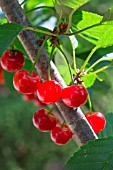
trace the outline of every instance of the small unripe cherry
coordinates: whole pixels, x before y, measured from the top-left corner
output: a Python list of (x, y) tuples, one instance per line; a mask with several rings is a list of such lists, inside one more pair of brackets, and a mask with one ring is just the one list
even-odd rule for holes
[(55, 127), (57, 123), (57, 119), (53, 113), (49, 113), (49, 111), (44, 109), (41, 109), (39, 110), (34, 113), (33, 119), (33, 123), (35, 127), (39, 130), (43, 132), (47, 132), (51, 130)]
[(39, 75), (34, 72), (33, 73), (31, 76), (28, 71), (29, 70), (21, 70), (17, 71), (14, 75), (13, 80), (13, 84), (16, 90), (21, 93), (25, 94), (29, 94), (34, 93), (36, 92), (40, 83), (40, 80)]
[(87, 112), (85, 115), (85, 116), (89, 123), (92, 127), (92, 128), (96, 134), (102, 131), (103, 130), (104, 130), (106, 124), (106, 120), (104, 116), (101, 112), (92, 112), (92, 114), (89, 113), (91, 112)]
[(16, 50), (12, 51), (11, 50), (4, 52), (4, 54), (2, 56), (1, 61), (1, 65), (3, 69), (9, 72), (15, 72), (19, 70), (23, 67), (24, 63), (24, 57), (22, 53)]
[(51, 132), (50, 134), (51, 136), (52, 141), (56, 144), (61, 145), (68, 143), (71, 139), (73, 134), (69, 128), (65, 123), (62, 128), (62, 124), (58, 124)]
[(34, 102), (35, 106), (41, 107), (45, 107), (46, 105), (46, 104), (41, 102), (38, 97), (39, 96), (35, 96)]
[(32, 94), (25, 94), (22, 96), (23, 100), (27, 101), (28, 102), (32, 101), (36, 98), (35, 97), (34, 93), (30, 93)]
[(88, 93), (86, 88), (82, 86), (78, 85), (71, 85), (73, 86), (69, 86), (65, 88), (62, 92), (62, 99), (63, 103), (69, 107), (78, 107), (84, 105), (86, 102), (88, 97)]

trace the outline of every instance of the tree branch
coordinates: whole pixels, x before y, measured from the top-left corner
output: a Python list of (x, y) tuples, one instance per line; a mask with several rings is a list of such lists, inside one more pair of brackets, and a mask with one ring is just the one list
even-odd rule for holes
[[(73, 132), (74, 133), (74, 137), (79, 146), (83, 145), (84, 144), (88, 141), (90, 140), (97, 139), (97, 137), (96, 135), (90, 126), (80, 108), (74, 109), (72, 109), (64, 105), (62, 101), (58, 101), (60, 102), (57, 102), (57, 106), (63, 116), (70, 128)], [(29, 22), (24, 13), (22, 9), (17, 0), (0, 0), (0, 5), (7, 18), (9, 22), (13, 22), (26, 26), (31, 26), (30, 22)], [(34, 62), (35, 59), (37, 54), (38, 49), (37, 40), (37, 36), (33, 31), (29, 31), (25, 30), (27, 31), (23, 31), (18, 37), (28, 54), (32, 62)], [(36, 68), (42, 80), (47, 80), (48, 59), (46, 50), (44, 49), (36, 65)], [(66, 85), (57, 70), (57, 69), (52, 61), (51, 64), (51, 78), (55, 80), (61, 84), (62, 88), (66, 87)]]

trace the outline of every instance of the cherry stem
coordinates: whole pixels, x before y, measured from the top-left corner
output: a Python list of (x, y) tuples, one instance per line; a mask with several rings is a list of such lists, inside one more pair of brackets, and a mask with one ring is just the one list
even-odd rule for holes
[(66, 29), (65, 35), (68, 35), (69, 30), (71, 25), (73, 13), (76, 11), (74, 10), (72, 10), (69, 16), (69, 20), (67, 30)]
[(48, 36), (47, 36), (40, 47), (38, 51), (38, 53), (32, 67), (30, 71), (30, 74), (32, 74), (34, 70), (36, 64), (40, 56), (43, 49), (48, 38)]
[(76, 68), (77, 70), (76, 65), (75, 53), (75, 49), (73, 49), (73, 59), (74, 69), (76, 73)]
[[(92, 114), (92, 105), (90, 95), (88, 93), (88, 102), (89, 106), (90, 114)], [(83, 86), (86, 88), (85, 84), (83, 82)]]
[(21, 6), (28, 0), (23, 0), (23, 2), (19, 5)]
[(64, 126), (66, 122), (65, 119), (62, 124), (61, 128), (64, 128)]
[(46, 31), (38, 29), (39, 28), (35, 28), (26, 26), (25, 28), (24, 26), (24, 30), (29, 30), (41, 33), (51, 36), (59, 37), (58, 36), (60, 35), (54, 34), (51, 32)]
[[(37, 32), (38, 32), (52, 36), (58, 37), (59, 35), (58, 34), (54, 34), (54, 33), (42, 30), (39, 29), (26, 26), (25, 28), (24, 26), (24, 30), (31, 30)], [(101, 23), (97, 23), (99, 24), (92, 25), (83, 29), (72, 33), (67, 33), (69, 34), (65, 33), (62, 35), (70, 36), (78, 34), (92, 28), (98, 26), (104, 25), (102, 22)], [(69, 24), (69, 25), (67, 29), (68, 30), (70, 26), (70, 23)], [(48, 7), (51, 8), (52, 10), (52, 7)], [(71, 18), (70, 21), (69, 22), (71, 22)], [(37, 8), (39, 8), (38, 6)], [(29, 10), (28, 12), (30, 12)], [(40, 6), (40, 8), (41, 8), (41, 7)], [(67, 32), (67, 31), (66, 30), (66, 32)]]
[(51, 73), (50, 75), (51, 70), (50, 65), (51, 67), (50, 63), (52, 59), (54, 50), (55, 48), (55, 46), (52, 46), (52, 49), (50, 55), (48, 66), (48, 80), (51, 80)]
[[(31, 12), (35, 10), (46, 8), (48, 8), (55, 11), (54, 7), (44, 6), (40, 6), (35, 8), (34, 8), (26, 12), (27, 13)], [(25, 0), (25, 1), (26, 1), (27, 0)]]
[(92, 105), (90, 95), (88, 93), (88, 101), (89, 105), (90, 115), (92, 114)]
[(113, 64), (111, 64), (106, 66), (105, 66), (100, 69), (90, 73), (87, 75), (91, 75), (96, 74), (105, 70), (111, 67), (113, 67)]
[(75, 31), (77, 32), (70, 33), (66, 34), (68, 33), (64, 34), (64, 35), (70, 36), (73, 35), (78, 34), (82, 32), (97, 26), (101, 26), (103, 24), (101, 23), (97, 23), (99, 24), (95, 24), (87, 27), (81, 30)]
[(96, 47), (92, 49), (90, 53), (86, 59), (79, 72), (77, 73), (79, 74), (83, 71), (88, 62), (92, 56), (99, 47), (97, 45)]
[(88, 72), (98, 64), (101, 62), (106, 61), (112, 62), (113, 60), (113, 59), (105, 57), (104, 57), (100, 59), (95, 62), (92, 66), (88, 68), (85, 72), (86, 74)]
[(77, 68), (76, 67), (76, 63), (75, 52), (75, 48), (76, 48), (74, 44), (75, 43), (73, 39), (75, 39), (75, 36), (73, 35), (69, 37), (72, 45), (73, 53), (73, 62), (75, 73)]
[(68, 60), (64, 52), (60, 47), (58, 44), (56, 46), (59, 50), (64, 56), (67, 63), (68, 68), (70, 73), (72, 84), (74, 84), (73, 75), (72, 74), (70, 65)]
[(12, 41), (10, 45), (10, 50), (13, 51), (14, 51), (15, 47), (14, 49), (14, 41)]
[(56, 105), (52, 105), (54, 106), (49, 110), (48, 114), (52, 114), (53, 111)]

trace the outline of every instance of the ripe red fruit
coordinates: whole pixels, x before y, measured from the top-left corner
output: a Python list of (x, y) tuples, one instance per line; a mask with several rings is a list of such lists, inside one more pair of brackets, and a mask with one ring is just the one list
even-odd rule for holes
[(92, 129), (93, 129), (95, 133), (99, 133), (100, 132), (104, 129), (106, 124), (106, 120), (103, 114), (99, 112), (93, 112), (91, 115), (90, 112), (87, 112), (85, 115), (85, 116), (89, 123), (92, 127)]
[(31, 101), (35, 99), (35, 97), (34, 93), (30, 93), (32, 94), (25, 94), (22, 96), (23, 100), (27, 101), (27, 102)]
[(86, 103), (88, 95), (88, 93), (85, 87), (77, 85), (73, 85), (73, 86), (66, 87), (62, 92), (62, 99), (63, 103), (69, 107), (78, 107), (84, 105)]
[(62, 91), (61, 87), (56, 81), (52, 80), (47, 80), (49, 81), (46, 81), (41, 84), (40, 85), (37, 92), (38, 97), (41, 102), (48, 104), (53, 104), (55, 103), (60, 99), (61, 95), (61, 91)]
[(51, 130), (56, 126), (57, 122), (57, 120), (53, 113), (49, 114), (48, 113), (50, 112), (44, 109), (41, 109), (37, 111), (34, 113), (33, 119), (33, 123), (36, 128), (40, 130), (40, 131), (47, 132)]
[(22, 53), (18, 51), (6, 51), (2, 56), (1, 61), (1, 65), (3, 69), (9, 72), (17, 72), (15, 71), (19, 70), (23, 67), (24, 63), (24, 57)]
[(34, 104), (39, 107), (43, 107), (47, 105), (46, 104), (41, 102), (38, 97), (37, 95), (34, 100)]
[(72, 137), (73, 134), (69, 128), (66, 124), (62, 127), (62, 124), (57, 125), (53, 130), (52, 129), (50, 136), (51, 134), (51, 138), (54, 143), (60, 145), (68, 143)]
[(13, 78), (13, 82), (14, 86), (17, 91), (22, 93), (24, 94), (28, 94), (36, 92), (38, 88), (40, 81), (39, 75), (35, 73), (34, 73), (31, 75), (29, 74), (27, 70), (20, 70), (16, 72)]
[(4, 79), (3, 70), (0, 64), (0, 85), (1, 85), (5, 84)]

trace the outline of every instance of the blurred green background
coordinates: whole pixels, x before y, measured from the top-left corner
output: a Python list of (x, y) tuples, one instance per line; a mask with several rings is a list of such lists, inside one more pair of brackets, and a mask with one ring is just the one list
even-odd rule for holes
[[(43, 133), (39, 131), (33, 126), (32, 121), (32, 117), (34, 113), (38, 108), (31, 102), (31, 103), (26, 102), (22, 100), (22, 95), (14, 92), (12, 94), (6, 86), (0, 86), (0, 170), (63, 170), (63, 166), (65, 162), (70, 156), (73, 152), (79, 149), (73, 140), (66, 145), (62, 146), (57, 146), (51, 141), (49, 133)], [(93, 103), (93, 107), (95, 111), (99, 111), (104, 113), (113, 111), (113, 106), (112, 102), (113, 94), (113, 78), (112, 80), (113, 70), (111, 69), (106, 71), (107, 76), (106, 80), (102, 82), (96, 81), (93, 87), (89, 89)], [(82, 9), (94, 12), (96, 12), (101, 15), (106, 12), (108, 8), (112, 6), (112, 0), (107, 1), (105, 0), (100, 0), (96, 1), (92, 0), (92, 1), (81, 8)], [(47, 10), (34, 11), (27, 14), (31, 21), (34, 25), (45, 24), (46, 21), (49, 20), (51, 15), (54, 16), (54, 12), (53, 14), (52, 11), (45, 9)], [(44, 1), (37, 0), (33, 1), (31, 0), (27, 0), (25, 5), (23, 7), (25, 11), (29, 10), (33, 8), (37, 5), (41, 3), (43, 5), (52, 5), (52, 0)], [(108, 48), (104, 50), (103, 49), (99, 50), (95, 55), (95, 59), (103, 56), (106, 50), (111, 53), (113, 48)], [(85, 50), (87, 51), (77, 52), (77, 57), (82, 60), (82, 56), (87, 56), (89, 49)], [(1, 11), (0, 16), (0, 23), (6, 22), (4, 15)], [(88, 110), (87, 107), (82, 107), (84, 112)], [(11, 76), (8, 80), (10, 81)]]
[(39, 131), (33, 126), (32, 121), (32, 117), (34, 113), (34, 112), (39, 108), (35, 107), (33, 103), (28, 103), (22, 100), (22, 96), (21, 95), (11, 94), (4, 88), (6, 87), (0, 87), (0, 92), (1, 90), (6, 91), (0, 97), (0, 169), (3, 170), (36, 170), (38, 169), (43, 170), (41, 169), (48, 170), (60, 170), (64, 164), (65, 161), (76, 148), (76, 146), (73, 140), (68, 144), (63, 146), (58, 146), (53, 143), (50, 138), (50, 134), (48, 133), (43, 133)]

